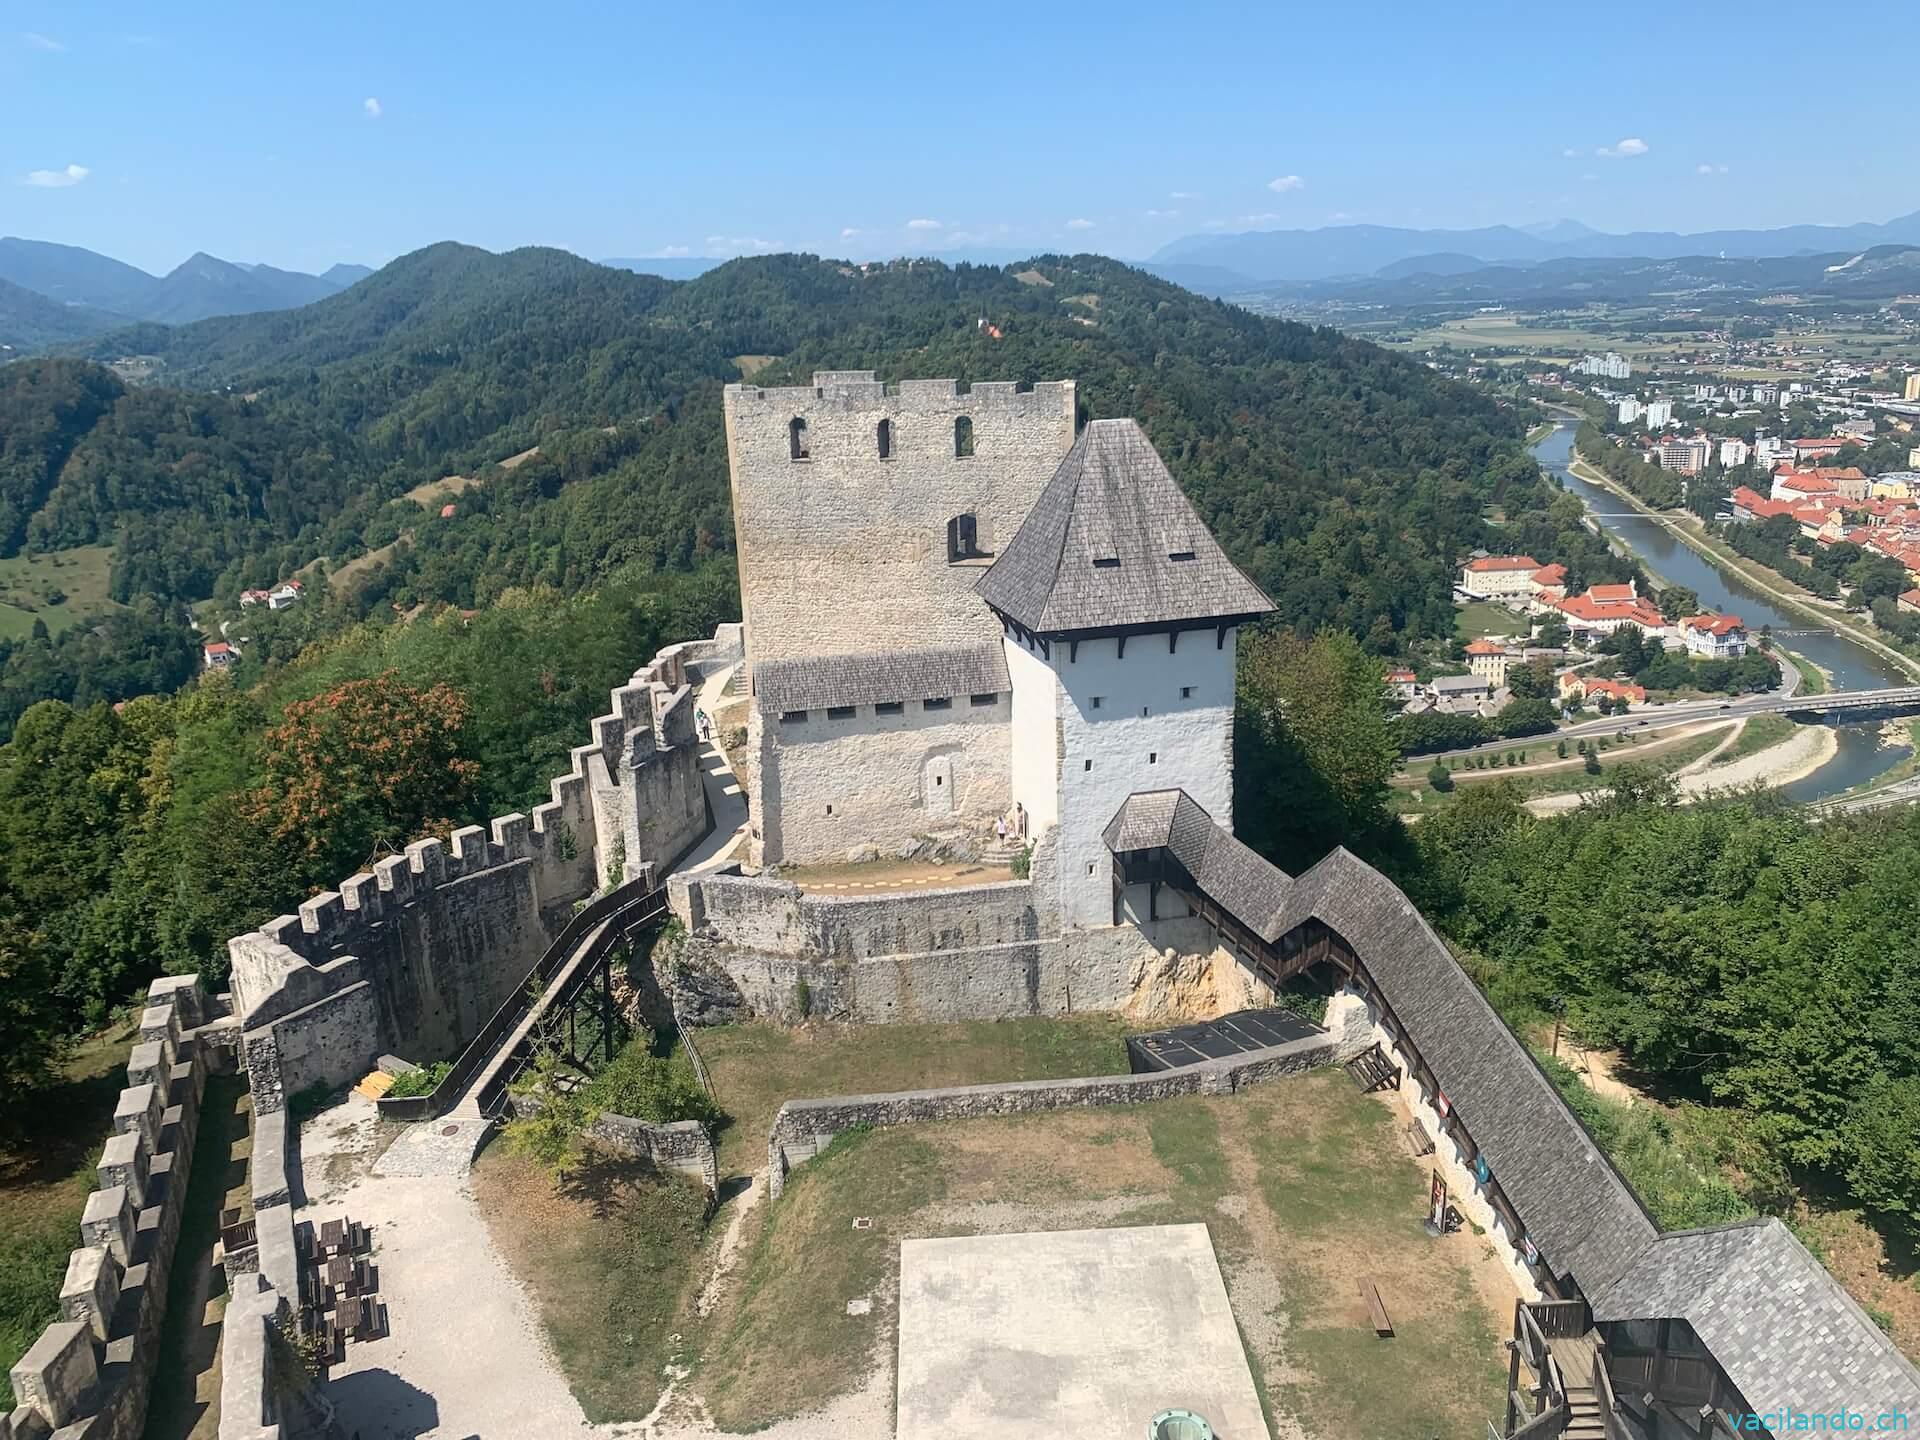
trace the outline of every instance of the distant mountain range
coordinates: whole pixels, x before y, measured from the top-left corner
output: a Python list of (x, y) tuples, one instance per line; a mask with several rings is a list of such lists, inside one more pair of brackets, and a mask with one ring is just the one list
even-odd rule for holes
[(1143, 267), (1176, 283), (1218, 294), (1296, 283), (1397, 273), (1459, 273), (1476, 265), (1522, 266), (1563, 259), (1671, 259), (1695, 256), (1746, 258), (1861, 252), (1877, 246), (1920, 244), (1920, 211), (1881, 224), (1801, 225), (1769, 230), (1724, 230), (1685, 234), (1669, 232), (1601, 233), (1569, 219), (1525, 228), (1504, 225), (1468, 230), (1431, 230), (1366, 225), (1186, 236), (1161, 248)]
[[(242, 265), (199, 252), (162, 278), (83, 248), (11, 237), (0, 238), (0, 345), (22, 348), (83, 338), (140, 321), (180, 324), (214, 316), (294, 308), (340, 292), (373, 272), (365, 266), (337, 265), (318, 276), (261, 265)], [(58, 317), (36, 300), (53, 305)]]
[(1524, 305), (1552, 309), (1598, 302), (1632, 304), (1660, 301), (1743, 300), (1781, 292), (1871, 302), (1920, 291), (1920, 246), (1884, 245), (1862, 250), (1775, 257), (1563, 258), (1526, 265), (1490, 265), (1456, 253), (1416, 257), (1390, 265), (1371, 277), (1272, 286), (1239, 293), (1249, 307), (1267, 308), (1261, 301), (1344, 302), (1374, 305)]

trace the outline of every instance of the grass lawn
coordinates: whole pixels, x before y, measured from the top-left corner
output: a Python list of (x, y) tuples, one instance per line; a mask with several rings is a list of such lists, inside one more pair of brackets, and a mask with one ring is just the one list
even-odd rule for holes
[[(1390, 801), (1397, 815), (1431, 815), (1453, 804), (1463, 787), (1500, 780), (1515, 786), (1521, 800), (1553, 795), (1574, 794), (1606, 786), (1605, 772), (1622, 764), (1642, 765), (1667, 775), (1704, 756), (1725, 738), (1726, 726), (1721, 723), (1702, 735), (1698, 733), (1671, 740), (1610, 741), (1608, 749), (1599, 752), (1601, 774), (1590, 774), (1570, 740), (1568, 759), (1560, 761), (1551, 745), (1528, 746), (1529, 754), (1552, 757), (1550, 765), (1531, 768), (1489, 767), (1485, 770), (1461, 770), (1454, 774), (1455, 788), (1452, 792), (1434, 791), (1425, 779), (1426, 769), (1418, 765), (1418, 758), (1409, 761), (1408, 775), (1418, 777), (1418, 785), (1395, 785)], [(1536, 743), (1543, 738), (1552, 743), (1554, 736), (1531, 737)]]
[(1775, 650), (1789, 662), (1801, 675), (1801, 683), (1797, 694), (1815, 697), (1826, 693), (1829, 687), (1825, 675), (1808, 659), (1776, 643)]
[(176, 1252), (168, 1282), (167, 1309), (160, 1340), (160, 1355), (144, 1434), (146, 1440), (216, 1440), (219, 1426), (219, 1383), (218, 1350), (226, 1300), (224, 1278), (212, 1259), (221, 1213), (237, 1190), (243, 1194), (251, 1107), (244, 1078), (237, 1075), (210, 1076), (205, 1089)]
[(1716, 766), (1726, 764), (1780, 744), (1790, 737), (1798, 727), (1784, 715), (1763, 714), (1749, 717), (1738, 739), (1710, 763)]
[(1515, 635), (1531, 629), (1527, 617), (1516, 615), (1502, 605), (1477, 601), (1456, 607), (1456, 633), (1461, 639), (1469, 640), (1487, 635)]
[[(56, 633), (125, 608), (110, 598), (109, 585), (112, 546), (93, 545), (30, 556), (22, 555), (0, 560), (0, 639), (18, 639), (30, 635), (35, 619), (44, 620), (50, 632)], [(57, 593), (65, 597), (56, 604), (51, 597)]]
[[(1481, 1435), (1502, 1406), (1504, 1331), (1513, 1293), (1484, 1239), (1465, 1232), (1434, 1242), (1422, 1232), (1427, 1175), (1404, 1148), (1394, 1110), (1326, 1070), (1236, 1095), (850, 1133), (790, 1176), (785, 1195), (748, 1217), (744, 1257), (702, 1335), (695, 1384), (722, 1430), (748, 1431), (855, 1390), (895, 1342), (898, 1244), (907, 1237), (1192, 1222), (1208, 1224), (1267, 1416), (1293, 1417), (1308, 1433), (1402, 1440)], [(1377, 1282), (1398, 1334), (1389, 1345), (1375, 1338), (1357, 1279)], [(865, 1314), (848, 1314), (848, 1301), (869, 1300)]]
[(137, 1013), (80, 1044), (69, 1058), (60, 1080), (5, 1117), (11, 1137), (0, 1145), (0, 1413), (14, 1408), (8, 1372), (58, 1312), (58, 1296), (70, 1252), (80, 1244), (79, 1221), (88, 1196), (95, 1187), (95, 1168), (125, 1076), (125, 1061), (138, 1033)]
[(730, 1118), (717, 1135), (721, 1175), (748, 1174), (765, 1165), (765, 1146), (775, 1113), (784, 1100), (968, 1084), (1126, 1073), (1125, 1026), (1111, 1015), (942, 1024), (897, 1024), (857, 1026), (815, 1022), (799, 1029), (753, 1022), (699, 1030), (695, 1040), (708, 1066), (718, 1101)]
[(691, 1305), (701, 1268), (696, 1262), (706, 1233), (703, 1189), (677, 1176), (663, 1176), (630, 1161), (595, 1153), (557, 1185), (550, 1173), (502, 1143), (489, 1146), (473, 1172), (472, 1184), (489, 1232), (514, 1272), (531, 1290), (559, 1364), (590, 1423), (629, 1421), (646, 1417), (660, 1396), (663, 1368), (681, 1354), (692, 1322)]

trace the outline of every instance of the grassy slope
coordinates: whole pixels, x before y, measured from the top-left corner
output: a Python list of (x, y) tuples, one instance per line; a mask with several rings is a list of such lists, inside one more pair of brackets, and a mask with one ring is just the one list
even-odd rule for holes
[(765, 1142), (782, 1100), (967, 1084), (1127, 1072), (1123, 1023), (1108, 1015), (953, 1024), (902, 1024), (856, 1027), (818, 1023), (798, 1030), (760, 1023), (702, 1029), (697, 1042), (711, 1073), (718, 1099), (731, 1118), (719, 1136), (721, 1175), (749, 1173), (765, 1165)]
[[(123, 608), (109, 597), (109, 574), (113, 551), (111, 546), (91, 545), (32, 556), (22, 555), (0, 560), (0, 639), (18, 639), (30, 635), (35, 619), (44, 621), (53, 634)], [(66, 595), (62, 604), (52, 604), (47, 597), (57, 589)]]

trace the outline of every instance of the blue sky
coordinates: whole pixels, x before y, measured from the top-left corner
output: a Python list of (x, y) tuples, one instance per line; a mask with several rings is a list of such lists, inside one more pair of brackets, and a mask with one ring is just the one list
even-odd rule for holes
[(860, 258), (963, 247), (1094, 250), (1134, 258), (1195, 230), (1311, 227), (1350, 221), (1451, 227), (1572, 217), (1602, 229), (1678, 229), (1886, 219), (1920, 207), (1920, 138), (1906, 84), (1871, 57), (1914, 53), (1920, 6), (1885, 5), (1825, 34), (1820, 11), (1772, 3), (1418, 4), (980, 6), (528, 3), (332, 0), (322, 5), (0, 0), (0, 232), (83, 245), (162, 271), (196, 251), (311, 270), (341, 260), (373, 264), (442, 238), (499, 248), (544, 242), (596, 257), (805, 249)]

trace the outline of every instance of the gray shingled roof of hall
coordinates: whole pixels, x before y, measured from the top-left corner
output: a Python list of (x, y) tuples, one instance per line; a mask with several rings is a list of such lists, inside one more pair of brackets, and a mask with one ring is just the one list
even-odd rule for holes
[(762, 662), (752, 668), (753, 694), (763, 713), (776, 713), (840, 706), (910, 701), (1006, 692), (1011, 688), (1003, 647), (998, 641), (976, 646), (844, 655)]
[(1770, 1217), (1711, 1229), (1668, 1233), (1641, 1252), (1630, 1269), (1591, 1301), (1596, 1321), (1686, 1318), (1748, 1404), (1762, 1413), (1792, 1409), (1823, 1416), (1850, 1408), (1871, 1415), (1883, 1412), (1920, 1413), (1920, 1373), (1777, 1218)]
[(1351, 945), (1434, 1074), (1554, 1273), (1571, 1272), (1589, 1295), (1612, 1283), (1658, 1233), (1642, 1205), (1565, 1105), (1553, 1086), (1404, 894), (1376, 870), (1341, 848), (1293, 879), (1234, 839), (1183, 792), (1169, 805), (1162, 791), (1129, 798), (1105, 833), (1128, 842), (1164, 832), (1167, 846), (1208, 895), (1271, 943), (1312, 918), (1323, 922)]
[[(1156, 624), (1261, 615), (1274, 610), (1273, 602), (1226, 557), (1134, 419), (1090, 421), (1011, 540), (974, 588), (987, 604), (1033, 633), (1057, 634), (1135, 624)], [(1191, 553), (1191, 560), (1171, 560), (1174, 553)]]

